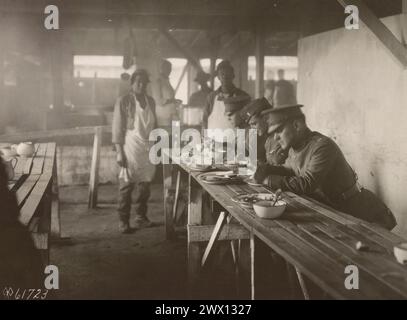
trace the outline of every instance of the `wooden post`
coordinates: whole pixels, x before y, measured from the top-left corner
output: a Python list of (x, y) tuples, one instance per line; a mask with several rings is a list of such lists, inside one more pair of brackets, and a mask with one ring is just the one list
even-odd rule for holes
[(53, 98), (53, 102), (54, 110), (61, 110), (64, 105), (64, 100), (63, 77), (63, 71), (62, 50), (61, 46), (63, 45), (61, 41), (62, 35), (60, 31), (55, 31), (55, 29), (52, 33), (51, 48), (51, 74), (52, 78)]
[(265, 45), (264, 34), (262, 30), (258, 27), (256, 30), (256, 37), (255, 35), (256, 42), (255, 49), (256, 67), (256, 71), (255, 92), (255, 96), (256, 98), (260, 98), (264, 96), (264, 55), (265, 51), (264, 47)]
[(5, 27), (4, 18), (4, 14), (1, 14), (0, 17), (0, 50), (0, 120), (0, 128), (4, 128), (6, 124), (6, 112), (5, 97), (4, 76), (4, 65), (5, 51), (4, 46), (5, 43), (3, 33), (6, 32)]
[(210, 82), (210, 86), (214, 91), (214, 85), (216, 74), (215, 75), (216, 69), (216, 61), (217, 57), (212, 54), (210, 58), (210, 76), (211, 74)]
[[(202, 199), (203, 195), (203, 190), (201, 186), (197, 183), (190, 174), (188, 183), (189, 193), (188, 220), (188, 226), (202, 225), (203, 219), (203, 203)], [(200, 243), (196, 242), (192, 242), (188, 232), (188, 289), (189, 297), (191, 298), (193, 286), (197, 283), (198, 277), (200, 271), (201, 263), (202, 249)]]
[(220, 37), (217, 35), (209, 35), (210, 39), (210, 75), (211, 73), (210, 85), (212, 89), (216, 89), (214, 88), (216, 65), (216, 61), (218, 57), (218, 54), (220, 46)]
[(96, 208), (97, 206), (98, 183), (99, 177), (99, 173), (100, 153), (102, 138), (102, 127), (95, 127), (95, 131), (93, 149), (91, 169), (90, 176), (89, 190), (89, 194), (88, 207), (91, 208)]
[[(367, 27), (374, 33), (377, 38), (391, 53), (402, 65), (405, 68), (407, 68), (407, 50), (404, 46), (396, 37), (370, 9), (362, 0), (337, 0), (344, 8), (348, 5), (354, 5), (358, 7), (359, 11), (360, 20), (362, 20)], [(403, 11), (405, 8), (405, 2), (403, 2)]]

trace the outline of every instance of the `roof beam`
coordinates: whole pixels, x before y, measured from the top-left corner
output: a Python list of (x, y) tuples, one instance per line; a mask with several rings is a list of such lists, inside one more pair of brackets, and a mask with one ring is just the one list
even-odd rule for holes
[(403, 66), (405, 68), (407, 68), (407, 50), (404, 46), (384, 24), (380, 20), (365, 4), (362, 0), (337, 0), (344, 8), (348, 5), (353, 5), (357, 6), (359, 10), (359, 14), (360, 18), (365, 24), (375, 35), (378, 39), (393, 55)]
[(167, 30), (161, 29), (160, 30), (161, 34), (165, 36), (169, 42), (181, 52), (192, 66), (193, 66), (199, 71), (203, 70), (202, 69), (202, 65), (201, 67), (199, 60), (195, 59), (195, 58), (187, 49), (182, 47), (182, 46)]

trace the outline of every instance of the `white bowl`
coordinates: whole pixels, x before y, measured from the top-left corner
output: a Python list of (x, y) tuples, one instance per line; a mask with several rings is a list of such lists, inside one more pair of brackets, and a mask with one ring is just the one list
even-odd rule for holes
[(398, 262), (402, 264), (407, 264), (407, 243), (402, 243), (394, 247), (394, 254)]
[(23, 157), (29, 157), (33, 155), (35, 150), (33, 144), (30, 142), (22, 142), (17, 146), (16, 150), (19, 155)]
[(253, 208), (255, 212), (260, 218), (269, 219), (275, 219), (281, 216), (285, 210), (287, 205), (286, 201), (281, 200), (277, 201), (275, 205), (273, 206), (274, 201), (270, 201), (264, 200), (266, 201), (261, 201), (253, 203)]

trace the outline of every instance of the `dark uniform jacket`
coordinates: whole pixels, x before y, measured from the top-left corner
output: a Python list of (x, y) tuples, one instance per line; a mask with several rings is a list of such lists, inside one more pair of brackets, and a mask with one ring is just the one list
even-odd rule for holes
[(359, 189), (357, 182), (357, 178), (355, 173), (346, 160), (343, 154), (335, 142), (329, 138), (317, 132), (309, 132), (301, 148), (294, 150), (292, 147), (289, 151), (288, 157), (284, 165), (271, 168), (272, 173), (271, 184), (273, 188), (291, 191), (300, 195), (308, 195), (316, 199), (326, 203), (337, 209), (367, 221), (377, 223), (391, 230), (397, 224), (391, 212), (373, 193), (366, 189)]
[[(134, 129), (135, 107), (135, 95), (132, 93), (130, 93), (125, 95), (118, 98), (115, 105), (114, 110), (113, 120), (112, 127), (112, 140), (113, 144), (124, 144), (126, 130), (130, 130)], [(145, 95), (148, 104), (153, 110), (155, 116), (155, 102), (153, 98), (147, 95)]]

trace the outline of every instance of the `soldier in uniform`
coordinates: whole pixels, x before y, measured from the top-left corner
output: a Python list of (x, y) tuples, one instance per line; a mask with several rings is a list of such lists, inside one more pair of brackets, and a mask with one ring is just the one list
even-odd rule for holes
[(325, 203), (336, 209), (366, 221), (377, 224), (390, 230), (395, 227), (396, 221), (392, 213), (382, 201), (370, 191), (359, 186), (356, 174), (346, 160), (341, 150), (333, 140), (317, 132), (310, 131), (306, 123), (305, 116), (301, 110), (302, 105), (292, 104), (262, 111), (267, 120), (269, 134), (273, 134), (275, 139), (284, 150), (289, 150), (288, 157), (284, 164), (278, 166), (266, 164), (259, 166), (254, 176), (255, 181), (262, 182), (266, 177), (270, 177), (272, 188), (293, 192), (300, 195), (307, 195)]
[(257, 130), (257, 156), (259, 163), (266, 163), (277, 165), (284, 163), (284, 162), (287, 157), (287, 151), (283, 150), (277, 142), (275, 141), (273, 136), (268, 134), (268, 127), (265, 118), (261, 113), (272, 108), (272, 107), (265, 97), (254, 100), (244, 108), (241, 112), (247, 123), (249, 128)]

